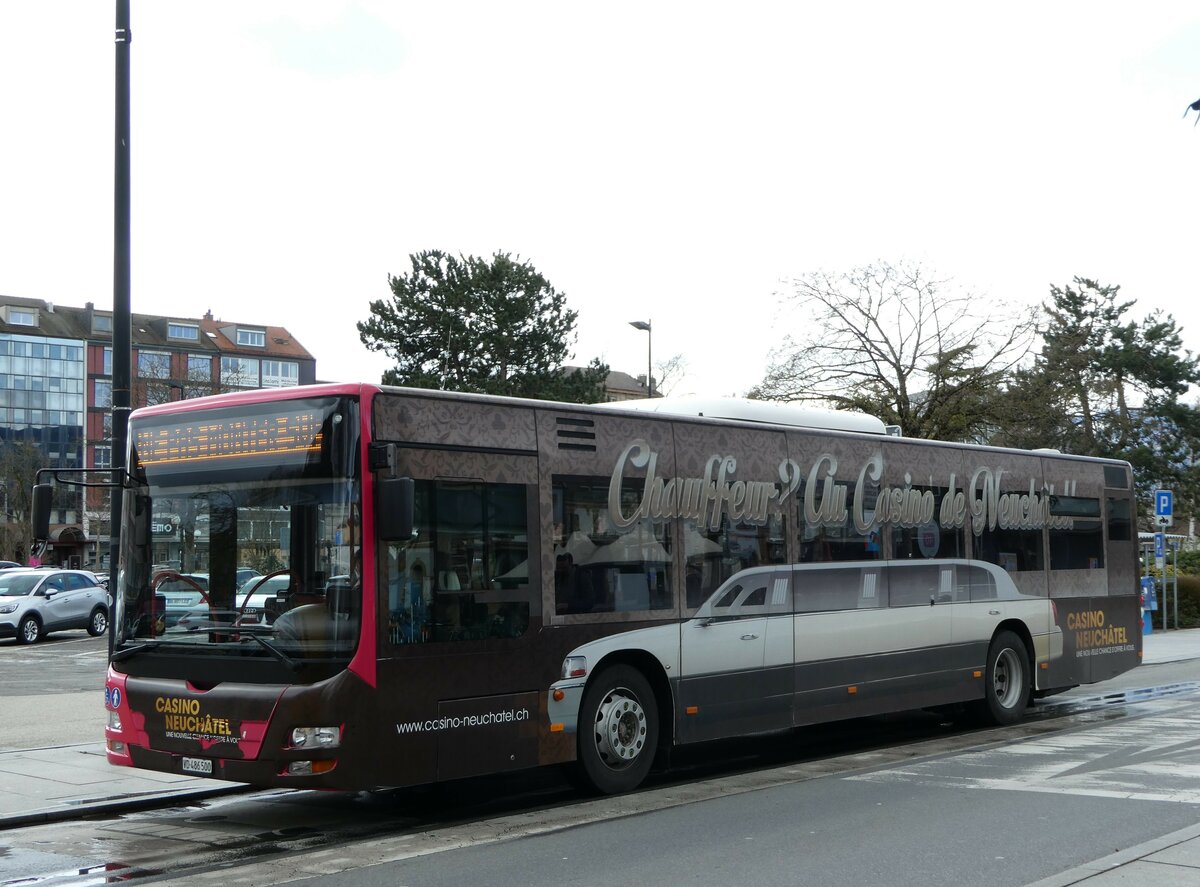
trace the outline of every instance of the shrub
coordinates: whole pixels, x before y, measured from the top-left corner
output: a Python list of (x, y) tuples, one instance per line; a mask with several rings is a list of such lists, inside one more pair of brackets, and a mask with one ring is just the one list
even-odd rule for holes
[(1200, 574), (1200, 549), (1192, 549), (1184, 551), (1180, 551), (1177, 556), (1177, 567), (1180, 573), (1192, 575)]
[(1175, 625), (1175, 608), (1173, 599), (1174, 581), (1168, 576), (1166, 595), (1160, 587), (1158, 594), (1160, 610), (1152, 613), (1155, 629), (1162, 626), (1162, 609), (1165, 605), (1168, 609), (1168, 622), (1171, 628), (1200, 628), (1200, 576), (1179, 575), (1178, 580), (1178, 626)]

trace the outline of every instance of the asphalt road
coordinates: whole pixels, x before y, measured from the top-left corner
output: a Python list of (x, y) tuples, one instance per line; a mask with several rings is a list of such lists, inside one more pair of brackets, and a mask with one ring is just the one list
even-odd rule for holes
[[(1200, 820), (1200, 689), (1200, 660), (1142, 667), (1114, 681), (1048, 699), (1020, 726), (972, 732), (923, 714), (817, 727), (784, 737), (713, 745), (683, 755), (678, 769), (633, 796), (584, 799), (552, 772), (489, 778), (371, 796), (276, 791), (106, 819), (32, 827), (5, 833), (4, 868), (48, 887), (101, 883), (104, 871), (119, 871), (123, 881), (185, 885), (269, 884), (308, 879), (333, 887), (461, 885), (767, 884), (1017, 887)], [(12, 747), (97, 741), (103, 726), (102, 692), (106, 639), (69, 631), (31, 648), (0, 642), (0, 686), (7, 687), (0, 743)], [(1124, 700), (1117, 690), (1172, 685), (1181, 688), (1167, 695)]]
[(36, 645), (18, 645), (14, 640), (0, 641), (0, 685), (2, 689), (4, 717), (0, 723), (0, 750), (23, 749), (102, 741), (105, 716), (103, 697), (107, 660), (107, 636), (92, 637), (82, 630), (53, 633)]

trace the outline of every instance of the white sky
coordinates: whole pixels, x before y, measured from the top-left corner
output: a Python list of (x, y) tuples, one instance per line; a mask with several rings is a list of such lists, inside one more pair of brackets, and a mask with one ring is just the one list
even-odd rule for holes
[[(682, 353), (691, 371), (674, 393), (740, 394), (761, 379), (770, 348), (801, 321), (778, 316), (786, 280), (813, 270), (839, 271), (877, 259), (920, 261), (988, 299), (1036, 303), (1077, 274), (1120, 286), (1139, 316), (1158, 306), (1175, 314), (1189, 349), (1200, 351), (1197, 215), (1200, 210), (1200, 131), (1182, 111), (1200, 95), (1200, 5), (1194, 3), (765, 3), (303, 2), (299, 0), (190, 3), (132, 0), (132, 310), (284, 325), (314, 354), (321, 379), (375, 381), (390, 362), (363, 349), (355, 327), (373, 299), (388, 298), (387, 275), (408, 271), (408, 254), (430, 248), (488, 256), (500, 249), (530, 259), (579, 313), (576, 364), (598, 356), (631, 375), (646, 371), (646, 337), (627, 322), (652, 319), (654, 362)], [(114, 3), (101, 0), (0, 0), (0, 294), (112, 306)]]

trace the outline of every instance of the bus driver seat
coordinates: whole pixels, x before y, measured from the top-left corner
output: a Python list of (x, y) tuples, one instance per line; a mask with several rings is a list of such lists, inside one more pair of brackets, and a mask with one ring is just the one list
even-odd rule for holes
[(336, 608), (338, 602), (348, 601), (348, 594), (329, 594), (324, 603), (312, 603), (300, 605), (280, 615), (272, 625), (277, 640), (298, 644), (341, 642), (351, 641), (357, 632), (357, 624), (348, 613), (339, 612)]

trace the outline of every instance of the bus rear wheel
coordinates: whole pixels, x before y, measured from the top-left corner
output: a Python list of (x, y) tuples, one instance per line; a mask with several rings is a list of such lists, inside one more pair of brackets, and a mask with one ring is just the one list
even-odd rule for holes
[(985, 697), (980, 707), (980, 713), (987, 723), (1003, 726), (1012, 724), (1020, 720), (1029, 704), (1031, 688), (1031, 673), (1027, 648), (1019, 636), (1010, 631), (1001, 631), (993, 638), (989, 648), (985, 674)]
[(579, 718), (578, 751), (579, 763), (587, 783), (601, 793), (612, 794), (633, 790), (644, 781), (651, 767), (657, 746), (659, 726), (657, 706), (653, 691), (641, 672), (629, 665), (616, 665), (605, 669), (595, 676), (584, 695)]

